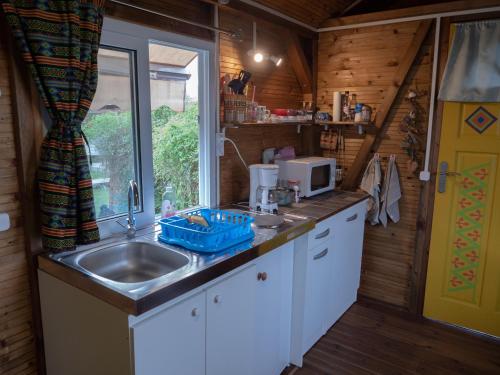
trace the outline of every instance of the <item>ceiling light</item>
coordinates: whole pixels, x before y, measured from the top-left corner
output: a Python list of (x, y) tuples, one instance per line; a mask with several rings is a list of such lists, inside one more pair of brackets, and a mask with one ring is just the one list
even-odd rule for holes
[(263, 54), (259, 52), (255, 52), (254, 57), (254, 61), (258, 63), (262, 62), (264, 58)]

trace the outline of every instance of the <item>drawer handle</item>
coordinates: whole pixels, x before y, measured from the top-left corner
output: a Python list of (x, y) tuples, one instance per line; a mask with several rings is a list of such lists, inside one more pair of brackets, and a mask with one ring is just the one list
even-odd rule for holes
[(198, 310), (197, 308), (193, 308), (191, 312), (191, 316), (194, 317), (196, 317), (198, 314)]
[(257, 275), (257, 279), (260, 281), (266, 281), (267, 279), (267, 273), (265, 272), (259, 272)]
[(320, 239), (325, 237), (329, 235), (330, 231), (330, 228), (327, 228), (325, 231), (315, 236), (315, 239)]
[(215, 304), (216, 304), (220, 303), (221, 299), (222, 298), (218, 295), (217, 294), (214, 298), (214, 300), (213, 300)]
[(326, 249), (325, 249), (319, 253), (317, 254), (313, 257), (314, 260), (318, 260), (318, 259), (322, 258), (327, 255), (328, 251), (329, 251), (327, 247)]
[(355, 214), (350, 217), (346, 219), (346, 222), (350, 222), (356, 220), (358, 216), (357, 212), (356, 214)]

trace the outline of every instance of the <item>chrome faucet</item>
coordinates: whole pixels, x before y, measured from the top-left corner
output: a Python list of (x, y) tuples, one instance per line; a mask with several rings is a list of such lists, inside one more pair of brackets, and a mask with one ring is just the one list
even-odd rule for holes
[(139, 196), (137, 183), (133, 180), (130, 180), (128, 190), (128, 207), (127, 230), (127, 238), (131, 239), (135, 237), (136, 231), (136, 221), (134, 213), (134, 210), (139, 208)]

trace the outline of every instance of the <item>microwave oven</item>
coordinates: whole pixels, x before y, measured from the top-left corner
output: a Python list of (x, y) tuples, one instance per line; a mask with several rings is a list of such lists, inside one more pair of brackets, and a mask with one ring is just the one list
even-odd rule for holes
[(309, 197), (335, 189), (336, 158), (312, 157), (306, 157), (288, 160), (275, 160), (275, 163), (279, 165), (279, 177), (280, 181), (299, 180), (299, 197)]

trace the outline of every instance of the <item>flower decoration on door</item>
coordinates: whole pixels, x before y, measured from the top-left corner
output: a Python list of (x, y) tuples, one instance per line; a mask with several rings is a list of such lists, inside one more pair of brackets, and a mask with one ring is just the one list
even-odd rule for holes
[(484, 212), (486, 208), (486, 199), (488, 191), (489, 173), (491, 166), (490, 162), (466, 168), (462, 173), (463, 178), (458, 183), (458, 193), (454, 233), (451, 239), (451, 251), (449, 275), (447, 290), (457, 296), (464, 293), (461, 297), (471, 302), (475, 300), (475, 291), (481, 259), (481, 241), (484, 228)]

